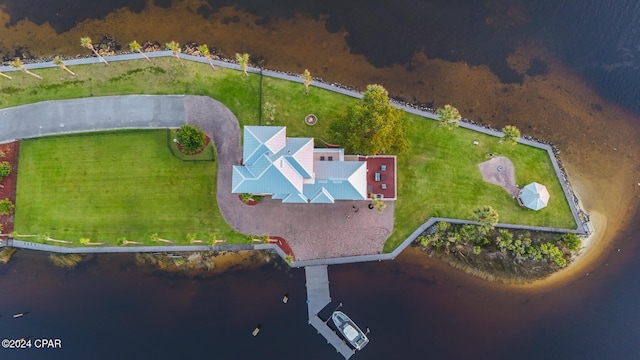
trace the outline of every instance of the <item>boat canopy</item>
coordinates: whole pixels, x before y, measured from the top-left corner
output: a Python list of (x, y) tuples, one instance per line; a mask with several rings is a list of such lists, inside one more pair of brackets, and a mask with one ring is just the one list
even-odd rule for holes
[(350, 325), (346, 325), (343, 331), (345, 336), (350, 341), (354, 341), (357, 337), (359, 334), (359, 332)]

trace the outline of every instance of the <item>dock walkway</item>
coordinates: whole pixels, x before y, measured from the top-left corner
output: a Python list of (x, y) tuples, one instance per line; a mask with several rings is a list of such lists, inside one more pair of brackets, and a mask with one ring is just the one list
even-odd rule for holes
[(354, 355), (355, 351), (348, 346), (323, 320), (319, 318), (318, 313), (331, 302), (329, 287), (328, 272), (327, 265), (317, 265), (315, 266), (306, 266), (305, 269), (309, 324), (313, 326), (335, 349), (347, 359)]

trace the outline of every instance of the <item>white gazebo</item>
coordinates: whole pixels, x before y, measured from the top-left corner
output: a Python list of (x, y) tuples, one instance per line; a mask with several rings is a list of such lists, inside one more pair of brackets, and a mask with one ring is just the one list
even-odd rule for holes
[(550, 196), (548, 191), (546, 187), (536, 182), (534, 182), (527, 185), (521, 189), (518, 195), (518, 199), (522, 205), (528, 208), (535, 210), (539, 210), (547, 206)]

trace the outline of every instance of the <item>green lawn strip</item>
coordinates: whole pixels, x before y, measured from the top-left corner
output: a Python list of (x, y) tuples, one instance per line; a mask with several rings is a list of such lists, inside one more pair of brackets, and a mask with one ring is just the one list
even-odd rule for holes
[(209, 142), (202, 151), (196, 154), (192, 154), (188, 155), (181, 152), (178, 147), (175, 141), (178, 132), (177, 129), (169, 129), (167, 135), (167, 142), (173, 156), (181, 160), (186, 161), (213, 161), (215, 158), (215, 149), (214, 145), (212, 141)]
[[(150, 241), (149, 236), (155, 232), (162, 238), (172, 240), (177, 244), (190, 244), (186, 234), (196, 234), (197, 239), (207, 240), (212, 233), (230, 243), (245, 242), (244, 237), (233, 230), (222, 218), (215, 200), (217, 166), (215, 162), (184, 162), (172, 156), (167, 147), (166, 131), (128, 131), (77, 136), (53, 137), (22, 141), (20, 156), (20, 176), (18, 180), (15, 222), (15, 231), (19, 234), (48, 234), (52, 239), (69, 240), (78, 246), (80, 237), (114, 246), (120, 238), (142, 242), (146, 245), (163, 245), (164, 243)], [(34, 238), (24, 238), (30, 242)]]
[[(305, 96), (303, 84), (271, 78), (263, 78), (263, 103), (269, 102), (276, 106), (276, 113), (274, 125), (287, 126), (287, 137), (312, 137), (317, 138), (315, 142), (316, 147), (324, 147), (319, 138), (329, 142), (328, 128), (331, 121), (357, 101), (356, 99), (319, 88), (311, 88), (309, 94)], [(307, 125), (304, 120), (309, 113), (317, 116), (318, 120), (316, 124), (312, 126)], [(262, 123), (264, 124), (266, 120), (263, 115)]]
[(115, 62), (108, 66), (101, 64), (71, 66), (77, 76), (73, 77), (61, 69), (38, 69), (37, 73), (42, 76), (43, 80), (17, 72), (12, 74), (15, 80), (3, 82), (0, 91), (0, 108), (32, 103), (47, 100), (57, 100), (96, 96), (136, 94), (184, 94), (209, 96), (225, 104), (238, 118), (240, 122), (257, 122), (259, 115), (259, 75), (251, 74), (246, 78), (241, 72), (218, 67), (214, 72), (209, 65), (191, 62), (184, 62), (184, 66), (180, 66), (174, 58), (153, 59), (151, 63), (145, 60), (138, 60)]
[[(459, 219), (471, 219), (473, 209), (483, 205), (491, 205), (500, 213), (500, 222), (506, 223), (574, 229), (576, 225), (559, 181), (555, 175), (551, 161), (546, 151), (521, 144), (515, 145), (500, 142), (499, 138), (460, 128), (450, 130), (439, 127), (437, 122), (429, 120), (413, 115), (409, 115), (411, 126), (411, 147), (408, 153), (398, 157), (398, 199), (395, 203), (395, 217), (394, 232), (385, 245), (385, 252), (391, 251), (425, 221), (434, 216)], [(506, 156), (514, 163), (518, 185), (523, 186), (534, 181), (544, 184), (552, 196), (547, 207), (539, 211), (534, 211), (523, 208), (501, 187), (483, 181), (478, 164), (489, 160), (488, 153)], [(473, 145), (473, 141), (478, 141), (480, 145)]]

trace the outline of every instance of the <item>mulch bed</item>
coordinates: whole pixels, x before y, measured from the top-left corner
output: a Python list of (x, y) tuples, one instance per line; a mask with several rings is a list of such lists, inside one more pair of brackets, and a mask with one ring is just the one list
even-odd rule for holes
[[(7, 198), (15, 204), (16, 198), (16, 188), (18, 167), (19, 147), (19, 141), (0, 145), (0, 148), (5, 156), (0, 156), (0, 161), (6, 161), (10, 163), (12, 167), (12, 171), (8, 176), (4, 177), (0, 183), (0, 200)], [(0, 215), (0, 224), (2, 224), (2, 233), (8, 234), (14, 231), (14, 215), (13, 213), (9, 215)]]
[(284, 238), (275, 236), (270, 236), (270, 239), (272, 239), (271, 243), (274, 244), (278, 245), (285, 253), (289, 255), (294, 256), (293, 252), (291, 248)]
[(243, 202), (246, 205), (253, 206), (259, 204), (259, 202), (254, 200), (243, 201), (242, 196), (243, 195), (239, 195), (238, 197), (242, 203)]

